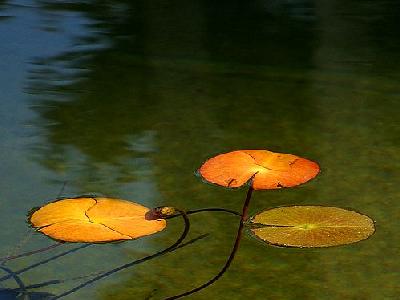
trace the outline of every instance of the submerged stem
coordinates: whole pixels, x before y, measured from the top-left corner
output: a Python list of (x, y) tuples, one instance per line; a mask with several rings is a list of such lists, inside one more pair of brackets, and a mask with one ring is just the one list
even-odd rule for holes
[(91, 279), (55, 297), (51, 298), (51, 300), (59, 299), (68, 295), (92, 283), (110, 275), (132, 266), (146, 261), (159, 256), (167, 253), (176, 249), (180, 245), (187, 235), (189, 231), (190, 227), (190, 222), (186, 212), (176, 209), (182, 217), (185, 223), (185, 227), (180, 237), (170, 246), (156, 253), (123, 265), (106, 272), (102, 273)]
[(222, 212), (226, 212), (234, 215), (241, 216), (241, 214), (235, 211), (223, 208), (202, 208), (204, 209), (191, 210), (187, 211), (187, 214), (193, 214), (201, 212), (217, 212), (215, 211)]
[(181, 298), (197, 292), (207, 287), (212, 284), (220, 278), (227, 270), (231, 264), (239, 247), (240, 242), (242, 235), (244, 224), (248, 217), (248, 209), (252, 194), (254, 189), (250, 186), (248, 190), (244, 204), (242, 209), (242, 213), (239, 226), (237, 232), (237, 234), (234, 245), (228, 258), (225, 264), (218, 274), (211, 279), (207, 282), (198, 287), (186, 292), (170, 297), (169, 297), (164, 300), (171, 300)]
[[(233, 210), (222, 208), (217, 208), (211, 207), (213, 208), (205, 208), (193, 210), (190, 210), (186, 211), (186, 214), (189, 215), (204, 212), (224, 212), (232, 214), (237, 216), (241, 216), (241, 214), (240, 213)], [(167, 217), (168, 219), (177, 217), (180, 214), (177, 214)]]

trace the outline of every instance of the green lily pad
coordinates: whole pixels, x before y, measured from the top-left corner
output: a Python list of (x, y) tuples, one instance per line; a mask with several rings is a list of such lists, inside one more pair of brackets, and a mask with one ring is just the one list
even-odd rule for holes
[(266, 210), (252, 217), (250, 221), (251, 231), (256, 237), (272, 245), (287, 247), (297, 247), (304, 248), (336, 246), (353, 243), (366, 239), (373, 234), (375, 230), (374, 221), (367, 216), (354, 211), (336, 207), (314, 206), (286, 206)]

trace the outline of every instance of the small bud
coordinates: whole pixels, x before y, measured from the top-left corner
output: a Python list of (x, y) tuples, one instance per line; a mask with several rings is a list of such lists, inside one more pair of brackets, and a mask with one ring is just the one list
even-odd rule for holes
[(152, 209), (146, 213), (145, 217), (147, 220), (164, 219), (175, 214), (175, 208), (171, 207), (157, 207)]

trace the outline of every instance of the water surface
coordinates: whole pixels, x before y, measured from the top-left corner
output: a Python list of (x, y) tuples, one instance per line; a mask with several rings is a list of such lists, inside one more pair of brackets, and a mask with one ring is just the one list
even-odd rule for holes
[[(266, 246), (247, 236), (229, 272), (213, 286), (191, 297), (200, 299), (396, 299), (399, 291), (399, 240), (397, 232), (399, 213), (400, 84), (400, 29), (398, 25), (400, 6), (397, 1), (259, 1), (236, 1), (106, 1), (0, 1), (0, 187), (1, 256), (49, 245), (50, 241), (38, 234), (32, 234), (25, 221), (28, 210), (57, 197), (93, 193), (129, 199), (151, 207), (169, 205), (189, 209), (218, 206), (240, 211), (246, 190), (231, 191), (202, 183), (193, 173), (204, 160), (218, 153), (239, 149), (263, 149), (300, 155), (318, 162), (323, 170), (316, 179), (298, 188), (255, 193), (250, 209), (252, 214), (269, 207), (294, 204), (318, 204), (352, 208), (376, 219), (377, 232), (370, 239), (353, 245), (323, 249), (285, 249)], [(236, 233), (237, 219), (228, 215), (212, 213), (193, 216), (190, 240), (208, 232), (207, 237), (175, 251), (116, 274), (69, 295), (64, 299), (162, 299), (198, 285), (213, 276), (224, 263)], [(64, 283), (44, 286), (31, 291), (59, 295), (81, 282), (73, 277), (111, 268), (156, 252), (174, 242), (182, 230), (182, 223), (176, 219), (170, 221), (167, 230), (154, 236), (125, 243), (84, 247), (19, 274), (26, 285), (57, 279), (68, 279)], [(80, 245), (65, 245), (49, 253), (8, 263), (8, 267), (16, 270), (76, 248)], [(16, 288), (15, 282), (9, 280), (0, 282), (3, 288)]]

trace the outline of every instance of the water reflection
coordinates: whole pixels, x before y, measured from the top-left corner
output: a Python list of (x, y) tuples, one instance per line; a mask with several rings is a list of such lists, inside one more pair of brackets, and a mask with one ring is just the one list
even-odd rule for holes
[[(57, 56), (39, 58), (31, 73), (32, 108), (38, 113), (37, 125), (45, 139), (32, 150), (41, 164), (61, 177), (70, 179), (81, 190), (118, 194), (139, 190), (135, 196), (187, 208), (218, 206), (237, 209), (243, 194), (210, 188), (198, 181), (192, 173), (204, 159), (217, 153), (242, 148), (264, 148), (306, 156), (321, 162), (324, 176), (301, 189), (257, 195), (253, 204), (254, 210), (276, 205), (295, 203), (333, 203), (358, 208), (373, 216), (393, 219), (396, 215), (375, 203), (382, 194), (369, 186), (371, 180), (392, 196), (400, 194), (395, 187), (386, 183), (387, 178), (400, 178), (391, 162), (399, 162), (394, 155), (398, 145), (399, 124), (397, 120), (398, 81), (389, 78), (398, 74), (398, 66), (384, 57), (398, 58), (399, 43), (395, 18), (400, 6), (391, 0), (380, 7), (368, 0), (362, 4), (355, 1), (343, 6), (336, 1), (318, 3), (311, 1), (253, 1), (245, 4), (238, 1), (178, 1), (173, 3), (141, 1), (94, 1), (59, 3), (37, 1), (43, 10), (79, 12), (88, 19), (85, 35), (77, 37), (71, 50)], [(361, 297), (373, 299), (379, 293), (373, 290), (382, 282), (375, 274), (375, 285), (365, 291), (373, 272), (380, 275), (385, 270), (387, 281), (394, 282), (396, 275), (379, 266), (368, 267), (364, 260), (371, 258), (377, 259), (383, 249), (394, 258), (393, 250), (387, 250), (388, 241), (381, 240), (379, 246), (363, 243), (352, 247), (329, 250), (325, 252), (266, 249), (252, 242), (245, 243), (232, 271), (215, 288), (202, 292), (198, 299), (213, 298), (223, 290), (224, 299), (236, 298), (238, 285), (247, 298), (262, 299), (259, 293), (265, 292), (277, 299), (336, 299), (355, 296), (363, 288)], [(103, 292), (105, 299), (123, 299), (129, 291), (139, 299), (171, 295), (209, 278), (223, 262), (231, 244), (235, 223), (227, 217), (203, 216), (194, 219), (193, 234), (210, 231), (214, 238), (196, 244), (196, 250), (186, 249), (164, 258), (162, 262), (139, 266), (132, 277)], [(386, 295), (395, 295), (392, 287), (386, 287)], [(180, 230), (176, 224), (172, 229), (171, 236)], [(346, 270), (338, 279), (338, 268)], [(381, 44), (382, 38), (391, 45)], [(367, 275), (354, 277), (357, 272)], [(321, 284), (325, 288), (321, 297)]]
[[(230, 70), (230, 63), (260, 64), (270, 61), (277, 62), (289, 59), (289, 65), (312, 63), (312, 49), (303, 46), (300, 51), (294, 50), (298, 40), (287, 38), (296, 25), (296, 38), (306, 41), (311, 30), (301, 22), (283, 28), (288, 31), (280, 30), (266, 12), (260, 11), (254, 23), (246, 22), (248, 16), (257, 12), (257, 5), (216, 5), (207, 2), (181, 3), (169, 6), (158, 3), (137, 2), (132, 4), (111, 3), (99, 10), (96, 0), (88, 6), (70, 5), (60, 6), (83, 11), (91, 20), (88, 36), (79, 37), (78, 49), (53, 58), (48, 58), (37, 62), (38, 68), (32, 72), (31, 93), (40, 93), (40, 101), (34, 108), (42, 118), (41, 126), (45, 126), (49, 148), (40, 147), (45, 164), (54, 169), (64, 170), (68, 157), (77, 157), (72, 151), (80, 151), (89, 168), (80, 174), (95, 174), (101, 163), (116, 167), (107, 172), (129, 180), (134, 178), (135, 161), (130, 162), (126, 159), (151, 155), (133, 150), (129, 143), (151, 131), (153, 145), (149, 146), (163, 153), (179, 153), (179, 141), (190, 139), (193, 143), (200, 142), (201, 146), (192, 143), (191, 152), (198, 148), (200, 157), (220, 149), (201, 149), (206, 144), (211, 145), (236, 127), (242, 130), (244, 122), (250, 125), (260, 119), (262, 129), (269, 120), (258, 113), (264, 106), (273, 105), (276, 101), (272, 99), (265, 100), (262, 91), (254, 95), (243, 95), (244, 79), (255, 75), (255, 84), (264, 84), (265, 78), (256, 78), (264, 75), (245, 68), (234, 72)], [(278, 104), (276, 113), (291, 121), (290, 114), (301, 121), (309, 116), (296, 114), (289, 108), (294, 104), (290, 99), (280, 108)], [(274, 49), (279, 42), (271, 42), (270, 36), (289, 44), (284, 48), (291, 53), (283, 53)], [(239, 80), (240, 87), (231, 90), (221, 89), (220, 85), (229, 84)], [(256, 23), (266, 28), (249, 40), (248, 31), (257, 33)], [(299, 89), (308, 79), (304, 78), (292, 87)], [(182, 10), (191, 12), (191, 18), (181, 18)], [(107, 47), (90, 51), (92, 45), (97, 47), (99, 43)], [(225, 11), (221, 16), (215, 17), (217, 11)], [(206, 142), (199, 137), (210, 137)], [(59, 7), (50, 3), (46, 7)], [(281, 59), (270, 55), (282, 55)]]

